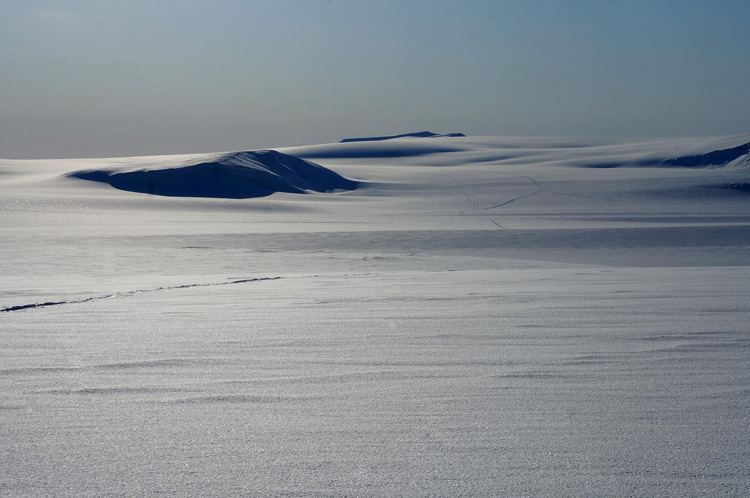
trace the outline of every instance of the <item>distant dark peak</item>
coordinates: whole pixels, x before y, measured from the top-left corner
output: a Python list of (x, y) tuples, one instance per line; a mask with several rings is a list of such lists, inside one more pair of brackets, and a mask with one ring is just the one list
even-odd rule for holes
[(377, 137), (348, 138), (340, 141), (340, 143), (356, 142), (361, 142), (382, 141), (400, 138), (425, 138), (448, 137), (464, 137), (467, 135), (461, 133), (438, 134), (428, 131), (409, 133), (397, 135)]
[(663, 164), (669, 166), (694, 167), (721, 166), (731, 162), (745, 155), (750, 154), (750, 142), (733, 148), (717, 150), (701, 155), (686, 156), (664, 160)]

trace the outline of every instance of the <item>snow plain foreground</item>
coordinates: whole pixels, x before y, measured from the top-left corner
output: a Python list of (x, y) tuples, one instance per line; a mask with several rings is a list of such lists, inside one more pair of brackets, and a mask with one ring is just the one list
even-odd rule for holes
[(634, 142), (593, 140), (474, 137), (407, 138), (280, 149), (360, 183), (355, 190), (305, 194), (248, 190), (247, 198), (161, 196), (116, 189), (104, 182), (81, 180), (80, 170), (102, 176), (136, 172), (138, 189), (145, 171), (201, 166), (178, 193), (189, 194), (241, 153), (170, 157), (0, 162), (0, 494), (15, 496), (73, 495), (445, 495), (673, 495), (743, 496), (749, 493), (750, 417), (750, 191), (745, 137)]

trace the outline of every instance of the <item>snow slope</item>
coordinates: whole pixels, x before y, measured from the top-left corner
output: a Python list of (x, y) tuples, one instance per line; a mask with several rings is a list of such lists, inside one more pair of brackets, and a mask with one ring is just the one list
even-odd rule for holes
[(631, 141), (579, 138), (411, 137), (256, 151), (159, 157), (0, 161), (0, 496), (184, 495), (407, 496), (743, 496), (749, 493), (750, 414), (750, 188), (749, 136)]

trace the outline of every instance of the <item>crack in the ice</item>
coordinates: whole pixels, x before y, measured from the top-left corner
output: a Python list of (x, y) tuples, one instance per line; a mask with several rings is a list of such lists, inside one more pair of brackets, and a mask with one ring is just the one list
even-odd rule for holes
[(283, 277), (265, 277), (261, 278), (239, 279), (228, 282), (209, 283), (197, 284), (189, 284), (174, 286), (161, 287), (153, 289), (142, 289), (100, 296), (89, 297), (84, 299), (61, 301), (50, 301), (39, 303), (34, 303), (1, 308), (0, 312), (11, 312), (71, 304), (80, 304), (114, 298), (131, 296), (139, 294), (162, 291), (201, 287), (229, 285), (248, 283), (253, 282), (278, 280)]
[(531, 193), (498, 205), (479, 209), (482, 210), (487, 210), (506, 205), (521, 198), (536, 194), (540, 192), (545, 192), (556, 195), (599, 200), (611, 201), (612, 199), (602, 197), (560, 192), (553, 190), (541, 185), (537, 180), (529, 176), (500, 172), (489, 172), (492, 174), (503, 176), (513, 177), (525, 179), (531, 182), (535, 187), (539, 189), (537, 192)]
[(507, 230), (508, 228), (498, 223), (498, 222), (491, 218), (485, 218), (487, 219), (497, 227), (501, 229)]
[[(472, 208), (458, 212), (458, 216), (489, 216), (483, 211), (488, 211), (502, 207), (525, 198), (533, 196), (544, 192), (556, 195), (609, 201), (612, 200), (607, 198), (560, 192), (544, 187), (535, 179), (529, 176), (500, 172), (487, 172), (496, 175), (514, 178), (520, 178), (529, 181), (531, 185), (538, 190), (530, 193), (520, 195), (500, 203), (482, 208), (474, 199), (481, 194), (481, 191), (473, 185), (466, 185), (474, 188), (474, 192), (465, 199), (472, 204)], [(486, 218), (495, 226), (500, 229), (509, 229), (500, 224), (495, 220), (491, 218)], [(493, 183), (482, 186), (484, 187), (498, 185)]]

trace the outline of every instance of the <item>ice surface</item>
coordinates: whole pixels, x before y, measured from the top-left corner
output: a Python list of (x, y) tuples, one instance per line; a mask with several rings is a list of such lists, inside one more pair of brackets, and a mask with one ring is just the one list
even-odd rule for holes
[[(237, 165), (277, 174), (253, 152), (138, 158), (0, 161), (0, 496), (188, 495), (404, 496), (744, 496), (750, 491), (747, 457), (750, 452), (750, 205), (746, 136), (738, 137), (639, 141), (543, 138), (461, 137), (356, 142), (281, 149), (284, 161), (309, 160), (358, 185), (351, 191), (320, 177), (322, 187), (302, 196), (280, 189), (261, 197), (229, 195)], [(170, 171), (167, 183), (185, 190), (154, 196), (70, 176), (93, 170), (102, 175)], [(189, 170), (199, 165), (233, 179), (219, 186), (224, 195), (194, 196), (205, 180)], [(712, 164), (669, 165), (670, 158), (709, 157)]]

